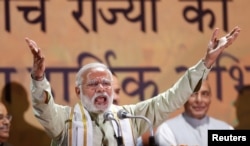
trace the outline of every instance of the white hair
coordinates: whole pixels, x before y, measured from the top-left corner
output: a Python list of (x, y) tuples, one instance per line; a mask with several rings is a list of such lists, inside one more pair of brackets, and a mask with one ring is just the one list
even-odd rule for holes
[(109, 74), (111, 78), (112, 81), (113, 79), (112, 74), (110, 70), (105, 64), (98, 62), (93, 62), (95, 63), (90, 63), (85, 65), (81, 67), (79, 71), (77, 72), (76, 76), (75, 85), (78, 86), (82, 84), (83, 80), (82, 75), (87, 71), (90, 69), (96, 68), (100, 67), (106, 70)]

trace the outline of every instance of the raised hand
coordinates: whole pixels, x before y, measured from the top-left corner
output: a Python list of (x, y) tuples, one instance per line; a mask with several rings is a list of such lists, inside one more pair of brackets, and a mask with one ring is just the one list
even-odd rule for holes
[(210, 42), (209, 40), (207, 51), (204, 58), (204, 62), (207, 68), (210, 68), (214, 63), (219, 56), (224, 50), (226, 48), (232, 44), (235, 41), (239, 34), (241, 29), (237, 26), (232, 30), (232, 31), (219, 39), (218, 38), (219, 29), (217, 28), (215, 29), (213, 33)]
[(33, 55), (33, 67), (31, 73), (32, 77), (36, 80), (42, 80), (44, 76), (45, 68), (45, 61), (44, 61), (45, 59), (41, 52), (41, 49), (37, 46), (36, 42), (26, 37), (25, 39)]

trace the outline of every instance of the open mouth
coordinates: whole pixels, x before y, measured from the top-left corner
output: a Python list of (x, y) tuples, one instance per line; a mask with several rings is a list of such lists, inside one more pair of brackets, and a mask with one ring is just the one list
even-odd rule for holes
[(99, 105), (103, 105), (107, 104), (107, 97), (105, 96), (99, 96), (95, 98), (95, 104)]

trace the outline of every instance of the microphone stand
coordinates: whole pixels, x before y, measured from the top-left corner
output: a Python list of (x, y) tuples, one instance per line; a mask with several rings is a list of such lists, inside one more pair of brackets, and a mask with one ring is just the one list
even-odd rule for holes
[(142, 119), (146, 121), (148, 122), (146, 123), (148, 123), (150, 127), (149, 126), (150, 130), (149, 143), (149, 146), (157, 146), (155, 140), (154, 133), (153, 132), (153, 128), (152, 124), (148, 118), (141, 116), (136, 116), (126, 115), (127, 117), (132, 118), (137, 118)]
[(156, 142), (155, 141), (155, 137), (153, 136), (149, 136), (149, 146), (157, 146)]
[(117, 137), (117, 142), (118, 146), (124, 146), (123, 142), (123, 138), (120, 136)]
[(124, 146), (123, 142), (123, 138), (121, 132), (120, 126), (118, 122), (113, 118), (110, 119), (114, 121), (115, 121), (116, 124), (118, 128), (118, 135), (116, 139), (117, 139), (117, 142), (118, 146)]
[(123, 141), (121, 130), (120, 126), (116, 119), (113, 117), (113, 113), (111, 112), (107, 112), (105, 113), (104, 114), (104, 119), (108, 121), (112, 120), (116, 123), (117, 127), (117, 131), (118, 135), (116, 138), (118, 146), (124, 146)]
[(157, 146), (156, 142), (155, 141), (154, 133), (153, 128), (151, 121), (147, 118), (143, 116), (133, 116), (128, 113), (124, 110), (123, 109), (119, 110), (117, 114), (118, 118), (122, 119), (127, 118), (137, 118), (145, 120), (148, 124), (149, 126), (150, 131), (149, 142), (149, 146)]

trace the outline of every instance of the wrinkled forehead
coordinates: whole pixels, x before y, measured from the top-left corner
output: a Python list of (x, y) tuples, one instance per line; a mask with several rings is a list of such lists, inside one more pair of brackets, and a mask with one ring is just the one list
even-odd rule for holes
[(85, 74), (83, 76), (85, 81), (98, 80), (102, 80), (104, 79), (111, 80), (112, 78), (108, 70), (104, 68), (100, 67), (96, 67), (98, 68), (92, 68), (87, 70)]

